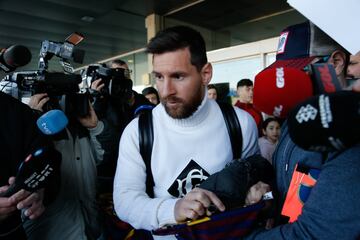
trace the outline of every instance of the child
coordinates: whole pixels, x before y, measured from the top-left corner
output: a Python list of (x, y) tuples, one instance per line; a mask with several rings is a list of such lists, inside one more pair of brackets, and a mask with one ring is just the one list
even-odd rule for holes
[(262, 125), (262, 132), (264, 136), (260, 137), (258, 142), (259, 144), (261, 154), (264, 158), (268, 159), (269, 162), (272, 163), (272, 156), (278, 141), (280, 134), (280, 123), (278, 119), (271, 117), (265, 120)]

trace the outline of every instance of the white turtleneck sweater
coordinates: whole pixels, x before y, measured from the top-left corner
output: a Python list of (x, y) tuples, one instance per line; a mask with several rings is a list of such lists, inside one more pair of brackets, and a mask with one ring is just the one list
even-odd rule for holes
[[(154, 142), (151, 158), (151, 166), (155, 184), (154, 190), (155, 198), (149, 198), (146, 193), (146, 170), (144, 162), (139, 152), (138, 119), (134, 119), (125, 129), (120, 141), (119, 154), (114, 184), (114, 191), (113, 196), (116, 213), (122, 220), (127, 222), (137, 229), (145, 229), (150, 230), (158, 228), (165, 224), (176, 223), (174, 215), (174, 207), (177, 200), (189, 191), (189, 177), (205, 179), (204, 172), (211, 174), (219, 171), (232, 160), (232, 150), (229, 135), (220, 109), (217, 103), (204, 97), (202, 103), (193, 115), (185, 119), (173, 119), (166, 112), (162, 103), (153, 109)], [(258, 137), (256, 125), (252, 117), (246, 112), (238, 108), (235, 108), (242, 130), (243, 141), (242, 158), (246, 157), (259, 152), (257, 141)], [(191, 162), (196, 165), (194, 171), (187, 169), (184, 177), (177, 178)], [(175, 184), (175, 197), (169, 194), (168, 189)], [(177, 192), (179, 182), (182, 183), (181, 195)], [(168, 239), (176, 239), (172, 235), (165, 238)], [(169, 191), (174, 194), (174, 190)], [(162, 237), (157, 239), (165, 239)]]

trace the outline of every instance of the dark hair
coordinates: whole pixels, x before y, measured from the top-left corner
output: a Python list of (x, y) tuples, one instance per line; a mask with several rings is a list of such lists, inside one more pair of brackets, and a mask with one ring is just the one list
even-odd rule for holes
[(265, 130), (266, 130), (267, 127), (269, 123), (274, 121), (279, 123), (280, 127), (281, 125), (281, 123), (279, 119), (272, 117), (267, 118), (264, 122), (263, 120), (262, 126), (262, 129)]
[(116, 60), (112, 60), (109, 64), (108, 66), (111, 67), (111, 65), (115, 64), (120, 65), (126, 65), (128, 64), (124, 61), (120, 59), (114, 59)]
[(166, 52), (170, 52), (174, 51), (188, 47), (191, 55), (191, 64), (195, 66), (199, 72), (202, 68), (207, 62), (205, 42), (203, 38), (199, 32), (189, 27), (183, 26), (176, 26), (169, 28), (165, 29), (157, 33), (155, 37), (150, 40), (147, 46), (146, 52), (153, 54), (161, 54)]
[(147, 96), (145, 95), (151, 94), (155, 94), (157, 98), (158, 102), (160, 102), (159, 95), (158, 96), (158, 91), (153, 87), (146, 87), (148, 88), (144, 88), (142, 91), (142, 95)]
[(238, 87), (247, 86), (253, 86), (253, 82), (249, 79), (240, 79), (242, 80), (238, 81), (237, 85), (237, 89)]
[(209, 84), (207, 87), (208, 90), (213, 89), (215, 89), (217, 92), (217, 89), (215, 85), (213, 84)]

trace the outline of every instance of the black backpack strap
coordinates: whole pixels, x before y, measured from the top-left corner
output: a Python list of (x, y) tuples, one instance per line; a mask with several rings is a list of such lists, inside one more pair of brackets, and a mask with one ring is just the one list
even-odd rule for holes
[[(146, 168), (146, 192), (150, 198), (154, 198), (154, 193), (153, 188), (155, 184), (154, 181), (151, 169), (151, 158), (153, 143), (154, 135), (153, 130), (152, 111), (151, 110), (147, 111), (143, 111), (139, 116), (139, 143), (140, 153), (144, 161)], [(223, 115), (229, 135), (231, 143), (233, 155), (233, 159), (241, 158), (242, 152), (242, 133), (239, 121), (237, 115), (233, 106), (227, 103), (219, 102), (219, 105)]]
[(242, 133), (240, 124), (237, 115), (233, 106), (227, 103), (223, 102), (218, 102), (220, 108), (222, 112), (226, 125), (230, 138), (232, 149), (233, 155), (233, 159), (236, 159), (241, 158), (242, 152), (242, 147), (243, 143), (242, 138)]
[(142, 111), (139, 115), (139, 122), (138, 126), (139, 130), (139, 145), (140, 153), (144, 161), (146, 168), (146, 192), (150, 198), (154, 198), (154, 193), (153, 189), (154, 185), (154, 181), (151, 169), (151, 156), (153, 144), (154, 135), (153, 134), (153, 130), (152, 111), (150, 110), (148, 111)]

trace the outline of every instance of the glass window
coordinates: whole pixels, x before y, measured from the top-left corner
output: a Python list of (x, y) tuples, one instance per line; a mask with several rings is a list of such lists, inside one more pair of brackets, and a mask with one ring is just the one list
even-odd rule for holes
[(255, 56), (249, 57), (232, 60), (224, 62), (213, 63), (213, 77), (210, 83), (217, 83), (230, 82), (230, 90), (235, 90), (237, 83), (240, 79), (247, 78), (254, 80), (255, 75), (263, 68), (260, 54)]

